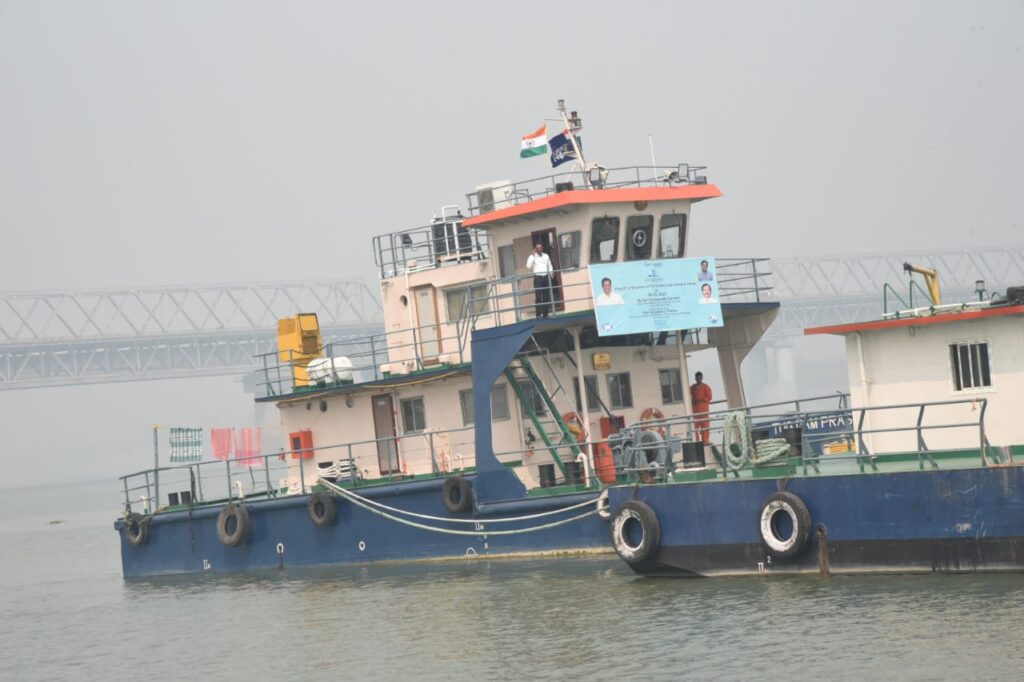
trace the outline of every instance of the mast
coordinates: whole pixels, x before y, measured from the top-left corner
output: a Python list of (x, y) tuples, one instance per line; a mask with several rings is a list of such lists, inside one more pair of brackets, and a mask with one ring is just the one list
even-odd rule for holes
[(570, 141), (572, 145), (577, 158), (576, 164), (579, 165), (581, 174), (583, 176), (584, 184), (589, 187), (589, 179), (586, 170), (586, 163), (582, 151), (577, 142), (576, 134), (582, 130), (582, 121), (577, 112), (573, 110), (569, 116), (566, 115), (565, 99), (558, 99), (558, 108), (561, 118), (566, 130), (569, 134)]

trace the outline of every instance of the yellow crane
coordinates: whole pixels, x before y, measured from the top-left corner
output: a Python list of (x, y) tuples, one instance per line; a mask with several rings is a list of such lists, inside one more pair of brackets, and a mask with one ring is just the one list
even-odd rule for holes
[(933, 305), (937, 306), (941, 305), (941, 297), (938, 273), (936, 270), (913, 265), (909, 263), (905, 262), (903, 266), (904, 271), (910, 273), (917, 273), (923, 275)]

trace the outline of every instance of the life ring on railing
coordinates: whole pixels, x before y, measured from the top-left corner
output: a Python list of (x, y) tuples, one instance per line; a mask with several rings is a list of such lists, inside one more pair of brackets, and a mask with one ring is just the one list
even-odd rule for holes
[(462, 476), (454, 476), (446, 479), (443, 486), (442, 493), (443, 502), (447, 510), (452, 513), (461, 513), (467, 511), (472, 507), (473, 497), (472, 487), (468, 481)]
[(632, 566), (639, 566), (653, 559), (660, 548), (660, 523), (654, 510), (645, 502), (638, 500), (630, 500), (621, 505), (614, 513), (611, 524), (611, 534), (614, 548), (620, 557)]
[[(665, 417), (664, 413), (657, 408), (653, 407), (648, 407), (642, 413), (640, 419), (641, 423), (654, 421), (659, 422), (663, 421)], [(666, 432), (664, 424), (654, 424), (646, 427), (641, 426), (642, 430), (652, 430), (657, 432), (664, 437)]]
[(570, 432), (576, 439), (577, 443), (582, 443), (587, 440), (586, 427), (586, 423), (577, 412), (573, 411), (562, 415), (563, 421)]
[(334, 525), (337, 517), (337, 506), (333, 497), (326, 492), (320, 491), (310, 495), (307, 505), (307, 509), (311, 520), (315, 526), (322, 528), (328, 527)]
[(217, 519), (217, 532), (218, 538), (225, 546), (237, 546), (243, 542), (248, 535), (250, 523), (250, 516), (244, 505), (230, 501), (221, 510)]
[(134, 546), (139, 546), (144, 545), (148, 541), (149, 525), (149, 518), (136, 513), (130, 513), (125, 516), (123, 530), (128, 543)]
[(809, 542), (812, 528), (811, 516), (805, 504), (797, 495), (787, 492), (778, 492), (769, 496), (762, 505), (759, 517), (760, 534), (769, 554), (777, 558), (788, 558), (796, 556), (805, 550)]

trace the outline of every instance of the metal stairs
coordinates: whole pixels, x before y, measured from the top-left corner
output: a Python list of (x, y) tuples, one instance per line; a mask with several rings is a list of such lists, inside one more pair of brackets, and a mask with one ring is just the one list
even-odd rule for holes
[[(550, 453), (559, 471), (564, 475), (565, 467), (559, 451), (569, 450), (573, 459), (582, 452), (575, 437), (562, 416), (563, 410), (558, 407), (555, 401), (558, 397), (569, 406), (563, 411), (570, 412), (576, 411), (573, 404), (550, 364), (547, 352), (540, 348), (535, 339), (531, 337), (532, 349), (518, 353), (512, 363), (504, 369), (504, 373), (518, 398), (524, 413), (533, 424), (538, 436)], [(553, 392), (549, 392), (530, 361), (531, 356), (541, 358), (556, 386)], [(534, 394), (541, 399), (546, 415), (538, 414), (533, 399)], [(529, 391), (525, 390), (523, 384), (529, 385)]]

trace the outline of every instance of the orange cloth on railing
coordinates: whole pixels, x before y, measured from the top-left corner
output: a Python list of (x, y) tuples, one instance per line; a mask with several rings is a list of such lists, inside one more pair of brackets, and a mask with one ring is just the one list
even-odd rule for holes
[(259, 428), (252, 428), (246, 427), (236, 431), (235, 438), (235, 459), (236, 465), (249, 467), (262, 465), (261, 437), (261, 432)]
[(211, 430), (211, 446), (213, 458), (219, 460), (229, 460), (231, 456), (232, 452), (233, 429), (229, 428), (215, 428)]

